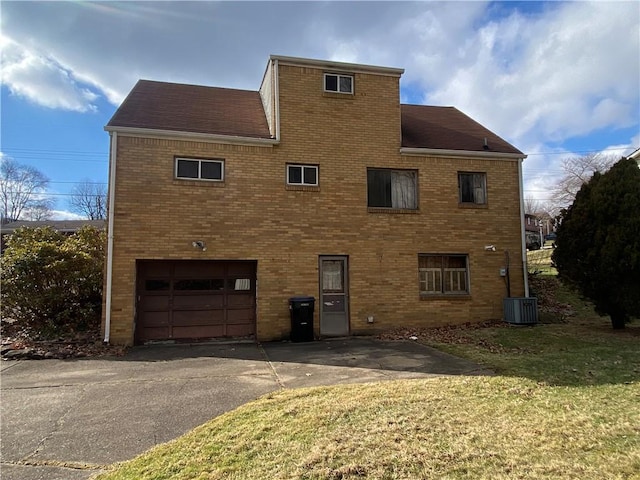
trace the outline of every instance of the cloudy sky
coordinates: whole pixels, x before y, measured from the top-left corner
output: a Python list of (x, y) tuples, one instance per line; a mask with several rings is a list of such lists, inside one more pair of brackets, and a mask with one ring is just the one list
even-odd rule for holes
[(524, 169), (526, 198), (548, 199), (548, 187), (559, 174), (562, 158), (598, 151), (622, 156), (640, 147), (640, 2), (627, 2), (254, 2), (1, 2), (2, 87), (0, 156), (37, 167), (49, 177), (59, 216), (65, 216), (69, 191), (82, 179), (107, 183), (108, 137), (102, 128), (139, 78), (244, 89), (257, 90), (270, 54), (342, 61), (405, 68), (401, 83), (402, 103), (455, 106), (528, 154)]

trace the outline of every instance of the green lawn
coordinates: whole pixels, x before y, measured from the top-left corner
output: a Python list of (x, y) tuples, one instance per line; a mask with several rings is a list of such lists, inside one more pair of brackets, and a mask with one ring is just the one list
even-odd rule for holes
[(214, 419), (173, 442), (161, 445), (99, 477), (101, 479), (415, 479), (640, 479), (640, 324), (615, 333), (606, 320), (598, 317), (570, 291), (559, 286), (556, 302), (572, 302), (575, 316), (561, 315), (552, 322), (530, 327), (495, 325), (417, 331), (420, 341), (491, 366), (499, 374), (494, 377), (458, 377), (280, 391)]

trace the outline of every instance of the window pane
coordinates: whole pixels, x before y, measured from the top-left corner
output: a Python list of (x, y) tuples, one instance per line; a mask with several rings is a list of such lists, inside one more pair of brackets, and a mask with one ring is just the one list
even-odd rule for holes
[(174, 286), (174, 290), (184, 291), (213, 290), (217, 290), (220, 288), (214, 288), (219, 285), (222, 280), (212, 279), (185, 279), (175, 281)]
[(289, 166), (288, 169), (289, 175), (288, 182), (292, 184), (301, 184), (302, 182), (302, 167), (298, 166)]
[(467, 203), (473, 203), (474, 199), (473, 190), (473, 174), (459, 174), (460, 196), (460, 202)]
[(348, 76), (341, 76), (339, 77), (340, 83), (340, 92), (349, 93), (353, 92), (352, 91), (352, 78)]
[(212, 162), (202, 161), (201, 164), (201, 178), (205, 179), (222, 180), (222, 162)]
[(304, 170), (304, 183), (307, 184), (312, 185), (316, 185), (317, 183), (317, 168), (315, 167), (305, 167)]
[(325, 90), (330, 91), (338, 91), (338, 79), (337, 75), (325, 75)]
[(322, 288), (323, 292), (343, 292), (343, 268), (342, 270), (343, 262), (340, 260), (322, 260)]
[(480, 204), (485, 204), (486, 200), (485, 175), (483, 174), (473, 174), (474, 182), (474, 199), (475, 203)]
[(416, 171), (391, 171), (391, 178), (392, 202), (392, 208), (411, 209), (417, 209), (416, 183)]
[(145, 281), (145, 291), (164, 291), (169, 290), (170, 283), (169, 280), (162, 280), (150, 279)]
[(227, 287), (229, 290), (242, 291), (247, 291), (251, 289), (251, 280), (247, 278), (239, 278), (237, 279), (229, 279)]
[(391, 190), (391, 171), (387, 170), (380, 170), (370, 169), (367, 171), (368, 191), (368, 207), (392, 207)]
[(177, 177), (184, 178), (198, 178), (198, 161), (190, 160), (183, 160), (181, 159), (176, 161), (178, 162), (177, 169)]

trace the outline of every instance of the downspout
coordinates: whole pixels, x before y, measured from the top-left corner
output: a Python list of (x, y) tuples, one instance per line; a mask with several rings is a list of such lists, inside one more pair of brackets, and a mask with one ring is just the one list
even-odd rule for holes
[(521, 243), (522, 259), (524, 283), (524, 296), (529, 297), (528, 271), (525, 235), (524, 208), (523, 181), (522, 163), (524, 159), (520, 158), (518, 162), (519, 188), (521, 232)]
[(104, 343), (108, 344), (110, 340), (111, 306), (112, 294), (113, 253), (113, 237), (114, 214), (115, 182), (116, 172), (117, 132), (110, 132), (111, 139), (110, 152), (109, 187), (108, 216), (107, 239), (107, 254), (106, 277), (105, 325), (104, 338)]
[(274, 107), (275, 109), (275, 138), (278, 142), (280, 139), (280, 122), (279, 99), (279, 66), (278, 59), (275, 59), (273, 64), (274, 70), (274, 91), (275, 103)]

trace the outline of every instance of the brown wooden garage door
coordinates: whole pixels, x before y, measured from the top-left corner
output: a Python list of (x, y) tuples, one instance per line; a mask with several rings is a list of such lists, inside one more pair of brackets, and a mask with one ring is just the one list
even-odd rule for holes
[(242, 337), (254, 335), (256, 320), (255, 310), (256, 262), (251, 261), (138, 261), (137, 266), (137, 306), (136, 343), (164, 340), (190, 340), (226, 337)]

